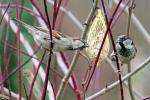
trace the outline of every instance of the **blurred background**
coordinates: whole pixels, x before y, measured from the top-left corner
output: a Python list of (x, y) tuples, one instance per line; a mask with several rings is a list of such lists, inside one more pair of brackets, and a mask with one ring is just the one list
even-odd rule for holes
[[(117, 76), (112, 69), (109, 64), (105, 61), (103, 61), (96, 69), (96, 70), (89, 88), (87, 92), (87, 97), (99, 91), (105, 87), (118, 80)], [(131, 61), (132, 71), (146, 59), (149, 57), (150, 51), (149, 53), (150, 48), (149, 45), (150, 42), (148, 42), (143, 34), (136, 25), (132, 20), (130, 29), (131, 37), (137, 47), (138, 52), (136, 57)], [(68, 0), (68, 3), (66, 7), (65, 8), (69, 11), (77, 18), (81, 25), (84, 23), (93, 4), (93, 0)], [(150, 80), (150, 75), (149, 71), (150, 71), (149, 65), (148, 65), (132, 77), (132, 82), (133, 88), (134, 88), (144, 97), (150, 95), (150, 88), (149, 84)], [(147, 32), (149, 32), (150, 30), (150, 20), (149, 22), (150, 14), (149, 9), (150, 1), (148, 0), (135, 0), (135, 5), (136, 5), (133, 11), (133, 12), (137, 18), (141, 23)], [(55, 29), (63, 33), (73, 37), (80, 37), (83, 30), (77, 26), (65, 13), (64, 17), (63, 22), (60, 26), (61, 16), (61, 10), (58, 15), (58, 18), (56, 22), (56, 26)], [(112, 31), (114, 38), (115, 39), (116, 39), (118, 35), (125, 34), (126, 34), (127, 30), (127, 25), (128, 17), (127, 13), (124, 12), (119, 18), (115, 25), (113, 27)], [(83, 77), (86, 71), (88, 65), (86, 60), (82, 57), (79, 57), (77, 64), (75, 68), (74, 73), (81, 89), (82, 89), (82, 87)], [(120, 100), (120, 90), (118, 86), (107, 93), (100, 97), (93, 99), (96, 100)], [(36, 19), (37, 17), (24, 10), (23, 9), (22, 16), (21, 20), (31, 25), (33, 25), (40, 26), (40, 25)], [(15, 68), (17, 67), (17, 54), (16, 50), (11, 50), (8, 46), (7, 49), (7, 58), (12, 52), (12, 56), (10, 62), (8, 66), (9, 68), (9, 72), (10, 72)], [(7, 27), (6, 21), (4, 18), (0, 26), (0, 40), (6, 41), (5, 39), (8, 25)], [(0, 42), (0, 66), (3, 74), (5, 75), (4, 72), (4, 66), (6, 66), (4, 62), (4, 44)], [(62, 100), (77, 100), (76, 96), (69, 86), (68, 86), (67, 91), (65, 92), (64, 99)], [(33, 40), (32, 36), (22, 27), (21, 26), (21, 30), (26, 38), (34, 49), (38, 48), (37, 47)], [(33, 65), (31, 61), (30, 61), (24, 66), (23, 71), (23, 83), (25, 83), (28, 87), (27, 77), (25, 73), (27, 68), (33, 70), (34, 65)], [(18, 85), (18, 83), (13, 80), (17, 80), (17, 73), (10, 78), (11, 86), (11, 90), (17, 93)], [(16, 43), (14, 34), (10, 28), (9, 32), (8, 43), (12, 45), (16, 46)], [(112, 1), (114, 0), (105, 0), (106, 7), (110, 6), (109, 5), (108, 2), (112, 2), (112, 7), (109, 12), (110, 12), (110, 16), (116, 6), (116, 4)], [(73, 51), (66, 51), (64, 52), (67, 57), (69, 61), (70, 64), (74, 53)], [(32, 10), (32, 6), (30, 1), (28, 0), (24, 0), (24, 6)], [(11, 8), (10, 12), (8, 12), (11, 18), (12, 17), (16, 17), (16, 10), (15, 8)], [(124, 87), (125, 100), (130, 100), (130, 98), (128, 90)], [(50, 17), (52, 20), (53, 8), (52, 10), (52, 5), (48, 3), (48, 7), (50, 12)], [(29, 57), (22, 54), (21, 55), (21, 63), (25, 62)], [(126, 72), (127, 68), (125, 64), (121, 69), (123, 75), (125, 75), (127, 71)], [(42, 49), (40, 49), (36, 55), (40, 60), (42, 52)], [(5, 4), (5, 5), (9, 4), (7, 0), (4, 0), (0, 2), (0, 6)], [(23, 45), (21, 43), (21, 50), (25, 52), (27, 52), (26, 51)], [(50, 80), (53, 80), (53, 72), (51, 72), (50, 75)], [(65, 6), (65, 3), (67, 0), (62, 0), (62, 6)], [(48, 57), (46, 56), (44, 60), (44, 62), (46, 62)], [(59, 67), (56, 69), (61, 73), (62, 73)], [(39, 5), (42, 7), (40, 4), (42, 4), (40, 0), (39, 1)], [(101, 9), (101, 2), (99, 2), (99, 5)], [(111, 47), (110, 54), (112, 51), (112, 45)], [(15, 4), (15, 0), (12, 0), (14, 4)], [(140, 99), (136, 97), (136, 100), (140, 100)], [(53, 67), (53, 62), (50, 67)], [(2, 18), (2, 12), (0, 11)], [(52, 62), (54, 61), (54, 59), (53, 58)], [(60, 83), (60, 79), (59, 77), (59, 81)], [(45, 66), (44, 63), (43, 66)], [(41, 80), (40, 77), (39, 80)], [(43, 11), (44, 13), (44, 8)]]

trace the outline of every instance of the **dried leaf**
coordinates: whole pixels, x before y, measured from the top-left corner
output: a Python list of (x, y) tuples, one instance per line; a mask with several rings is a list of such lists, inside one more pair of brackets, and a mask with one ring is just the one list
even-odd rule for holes
[[(106, 26), (105, 22), (104, 17), (100, 9), (97, 9), (96, 15), (93, 21), (87, 34), (87, 42), (89, 46), (90, 47), (86, 48), (86, 52), (91, 61), (94, 61), (96, 58), (102, 42), (106, 31)], [(110, 47), (110, 45), (108, 36), (107, 36), (102, 50), (98, 63), (100, 64), (108, 55)]]

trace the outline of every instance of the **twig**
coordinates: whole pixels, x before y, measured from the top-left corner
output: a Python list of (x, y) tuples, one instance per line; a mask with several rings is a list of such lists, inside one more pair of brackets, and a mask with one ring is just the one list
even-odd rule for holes
[[(117, 73), (119, 71), (117, 71), (116, 67), (112, 61), (108, 58), (106, 58), (106, 62), (110, 64), (110, 66), (117, 75)], [(138, 92), (138, 91), (133, 88), (132, 88), (134, 95), (138, 97), (140, 99), (144, 97), (139, 93)], [(129, 86), (127, 82), (126, 81), (122, 84), (127, 88), (129, 88)]]
[(135, 0), (132, 0), (132, 4), (131, 5), (128, 9), (129, 13), (128, 22), (127, 32), (127, 36), (131, 35), (130, 34), (130, 28), (131, 20), (132, 12), (134, 8), (135, 2), (134, 4)]
[[(19, 68), (21, 65), (21, 59), (20, 61), (21, 57), (20, 53), (21, 55), (20, 50), (21, 46), (19, 45), (21, 44), (20, 41), (20, 23), (18, 23), (17, 30), (17, 46), (18, 50), (17, 48), (18, 54), (17, 59), (18, 65), (18, 85), (19, 83), (18, 87), (19, 99), (20, 100), (21, 100), (22, 96), (22, 70), (20, 69)], [(16, 12), (17, 16), (16, 14), (18, 20), (20, 20), (21, 16), (21, 9), (18, 8), (19, 3), (18, 0), (16, 0)]]
[[(21, 33), (23, 32), (20, 32), (20, 39), (23, 45), (27, 51), (29, 55), (35, 54), (34, 53), (34, 52), (29, 43), (24, 37), (25, 36)], [(43, 82), (44, 82), (45, 73), (43, 67), (41, 66), (39, 70), (39, 74)], [(13, 21), (11, 19), (10, 21), (10, 25), (14, 33), (17, 33), (17, 27)], [(50, 83), (50, 81), (48, 84), (48, 88), (47, 88), (49, 96), (51, 97), (53, 95), (52, 91), (52, 87)], [(31, 60), (36, 68), (37, 68), (37, 67), (39, 63), (40, 62), (32, 58)], [(5, 20), (8, 21), (8, 14), (6, 13), (4, 17)], [(5, 10), (1, 9), (1, 12), (4, 13), (4, 11)], [(36, 58), (36, 55), (33, 56)]]
[(43, 60), (46, 52), (46, 50), (43, 50), (42, 56), (38, 66), (35, 72), (34, 78), (33, 79), (31, 83), (31, 86), (29, 92), (29, 97), (28, 95), (29, 100), (30, 100), (32, 94), (32, 90), (34, 86), (35, 81), (38, 74), (38, 72)]
[(34, 1), (36, 0), (30, 0), (31, 2), (34, 6), (38, 12), (38, 13), (46, 24), (47, 26), (48, 23), (45, 16), (43, 15), (42, 11), (38, 6), (38, 4)]
[[(44, 88), (42, 94), (41, 100), (45, 100), (46, 96), (46, 92), (49, 79), (48, 81), (49, 78), (50, 68), (51, 59), (52, 55), (53, 43), (51, 42), (50, 46), (51, 50), (50, 48), (50, 54), (48, 60), (48, 64), (46, 66), (46, 75), (44, 84)], [(47, 22), (47, 26), (49, 30), (50, 39), (52, 42), (53, 38), (52, 35), (52, 31), (50, 22), (48, 14), (48, 11), (46, 3), (47, 0), (44, 0), (44, 5), (45, 11)], [(48, 98), (52, 100), (55, 99), (54, 92), (55, 91), (52, 91), (53, 93), (53, 97)]]
[[(18, 5), (19, 8), (24, 10), (28, 12), (26, 13), (30, 13), (31, 15), (40, 17), (41, 16), (35, 13), (30, 9), (24, 6)], [(1, 3), (0, 8), (5, 8), (9, 5), (3, 4), (2, 4)], [(17, 6), (13, 4), (9, 6), (12, 8), (15, 8)]]
[(28, 97), (27, 90), (25, 84), (23, 82), (23, 86), (25, 93), (26, 99), (29, 100), (30, 100)]
[[(93, 67), (92, 73), (90, 77), (90, 80), (92, 79), (92, 77), (94, 74), (98, 61), (99, 58), (107, 35), (109, 31), (109, 29), (112, 23), (113, 19), (116, 13), (117, 13), (118, 8), (119, 8), (120, 4), (121, 4), (122, 0), (119, 1), (119, 3), (117, 4), (117, 7), (115, 8), (115, 11), (113, 13), (112, 16), (107, 26), (107, 29), (106, 31), (103, 39), (102, 44), (100, 47), (99, 51), (98, 51), (98, 54), (97, 54), (96, 60), (95, 59), (94, 68)], [(120, 80), (120, 89), (121, 89), (121, 99), (124, 100), (124, 95), (123, 95), (123, 87), (122, 87), (121, 74), (118, 74), (119, 77), (119, 80)], [(120, 69), (118, 63), (117, 63), (117, 68), (119, 73), (120, 72)], [(88, 82), (86, 89), (87, 89), (90, 83), (90, 81)], [(117, 59), (117, 57), (116, 58)], [(118, 62), (118, 61), (117, 61)]]
[[(127, 33), (128, 38), (130, 35), (130, 29), (131, 19), (132, 11), (134, 6), (134, 2), (136, 1), (132, 0), (132, 3), (130, 7), (128, 8), (129, 12), (128, 22)], [(133, 92), (132, 84), (131, 79), (130, 77), (127, 82), (128, 82), (129, 92), (131, 99), (131, 100), (135, 100)], [(127, 65), (127, 70), (128, 68), (127, 72), (130, 73), (131, 71), (131, 63), (130, 61)]]
[[(120, 88), (121, 96), (121, 100), (124, 100), (124, 96), (123, 87), (121, 79), (120, 67), (117, 55), (117, 51), (115, 47), (115, 43), (113, 37), (112, 32), (108, 25), (109, 25), (108, 17), (107, 16), (104, 4), (103, 0), (101, 0), (104, 12), (107, 26), (108, 26), (109, 32), (109, 33), (111, 40), (114, 52), (116, 55), (115, 56), (117, 67), (118, 72), (119, 71), (118, 75), (120, 83)], [(118, 5), (117, 4), (117, 6), (118, 6)]]
[[(150, 43), (150, 37), (149, 33), (144, 27), (135, 15), (133, 12), (131, 18), (132, 21), (140, 32), (144, 34), (143, 35), (144, 39), (146, 39), (149, 45)], [(127, 6), (125, 10), (126, 14), (130, 13), (128, 12), (128, 8)], [(113, 0), (114, 3), (118, 4), (119, 0)], [(121, 4), (120, 7), (123, 8), (124, 6), (124, 4)]]
[[(21, 54), (25, 55), (29, 57), (38, 61), (40, 61), (40, 60), (32, 55), (30, 55), (23, 51), (21, 51)], [(51, 68), (51, 69), (55, 74), (56, 72), (56, 76), (57, 74), (61, 79), (63, 76), (59, 71), (58, 73), (55, 69)], [(7, 46), (10, 48), (15, 50), (16, 52), (17, 48), (13, 46), (8, 43), (7, 42)], [(5, 41), (0, 41), (0, 43), (4, 44), (6, 41), (4, 42)], [(46, 65), (45, 61), (44, 63), (43, 61), (42, 64)], [(35, 54), (35, 53), (34, 52), (34, 54)]]
[[(56, 98), (58, 99), (56, 100), (61, 100), (62, 98), (67, 85), (70, 77), (75, 67), (75, 65), (78, 59), (79, 55), (79, 50), (77, 50), (74, 55), (73, 59), (71, 63), (70, 68), (68, 72), (62, 80), (62, 81), (59, 88), (58, 93)], [(84, 28), (84, 30), (81, 38), (84, 40), (86, 38), (86, 34), (89, 28), (89, 23), (90, 23), (92, 19), (98, 4), (98, 0), (95, 0), (93, 7), (90, 13), (89, 14), (88, 18), (87, 16), (86, 24)]]
[[(19, 99), (19, 95), (11, 91), (11, 95), (14, 100), (18, 100)], [(4, 91), (6, 95), (9, 95), (9, 90), (8, 89), (4, 87)], [(26, 100), (23, 98), (22, 96), (22, 100)], [(10, 99), (9, 98), (9, 100), (10, 100)]]
[[(64, 54), (63, 52), (59, 52), (61, 53), (57, 53), (57, 59), (59, 66), (65, 75), (67, 73), (70, 65), (67, 58)], [(67, 15), (65, 16), (68, 16), (80, 30), (83, 30), (83, 27), (79, 20), (73, 15), (71, 11), (69, 11), (66, 9), (65, 8), (66, 4), (67, 6), (68, 0), (66, 0), (66, 3), (64, 0), (64, 7), (60, 6), (60, 10), (64, 13)], [(81, 100), (81, 90), (79, 86), (79, 84), (74, 74), (72, 74), (70, 79), (69, 80), (69, 84), (73, 90), (76, 94), (78, 100)], [(52, 0), (47, 0), (49, 4), (50, 3), (52, 5), (54, 5), (54, 1)], [(63, 20), (61, 20), (59, 25), (60, 25), (60, 26), (57, 27), (60, 27), (61, 26), (61, 22), (62, 24)], [(38, 17), (39, 22), (42, 22), (39, 18)], [(41, 26), (45, 26), (44, 24)], [(60, 18), (63, 19), (63, 17)], [(43, 23), (39, 23), (41, 24)]]
[[(83, 30), (83, 27), (79, 20), (74, 16), (76, 15), (72, 15), (74, 14), (70, 11), (61, 6), (60, 5), (60, 10), (66, 14), (77, 26), (80, 30)], [(47, 0), (49, 4), (50, 3), (52, 5), (54, 5), (54, 1), (50, 0)]]
[[(7, 49), (6, 51), (7, 47), (7, 43), (8, 42), (4, 43), (4, 61), (5, 71), (4, 72), (6, 77), (8, 77), (9, 71), (9, 67), (8, 67), (10, 63), (10, 58), (11, 60), (12, 52), (8, 58), (7, 57), (7, 52), (6, 54)], [(6, 33), (4, 34), (6, 34), (5, 39), (5, 41), (7, 41), (9, 36), (9, 30), (10, 32), (9, 28), (10, 30), (10, 24), (9, 26), (10, 22), (10, 15), (8, 18), (7, 27), (8, 25)], [(5, 11), (5, 12), (2, 17), (1, 19), (0, 26), (3, 19), (6, 12), (10, 13), (11, 0), (9, 0), (8, 6)], [(7, 83), (9, 91), (9, 96), (11, 100), (12, 98), (11, 99), (11, 94), (10, 90), (11, 92), (10, 80), (7, 80)], [(8, 11), (7, 12), (7, 10), (8, 10)]]
[[(146, 64), (147, 66), (150, 62), (150, 57), (149, 57), (139, 65), (136, 69), (125, 75), (122, 79), (123, 82), (134, 75), (138, 72), (141, 71), (145, 66), (146, 68)], [(87, 98), (85, 99), (88, 100), (93, 100), (95, 98), (105, 94), (106, 92), (111, 90), (118, 85), (119, 85), (119, 80), (115, 82), (105, 88), (104, 88), (98, 92)]]
[[(128, 81), (129, 92), (131, 99), (131, 100), (135, 100), (133, 92), (132, 84), (131, 80), (131, 76), (129, 79), (128, 77), (127, 83)], [(128, 67), (128, 71), (126, 72), (130, 73), (131, 71), (131, 63), (129, 62), (127, 66), (128, 66), (127, 69)]]
[(149, 100), (150, 98), (150, 96), (146, 97), (141, 100)]
[[(57, 61), (59, 65), (59, 66), (64, 73), (65, 75), (69, 72), (68, 71), (70, 65), (68, 61), (68, 60), (64, 54), (65, 53), (59, 52), (61, 53), (57, 53), (56, 57), (57, 55)], [(72, 74), (69, 80), (69, 84), (73, 90), (76, 94), (78, 100), (81, 100), (82, 96), (81, 95), (81, 88), (80, 90), (79, 84), (74, 74)]]

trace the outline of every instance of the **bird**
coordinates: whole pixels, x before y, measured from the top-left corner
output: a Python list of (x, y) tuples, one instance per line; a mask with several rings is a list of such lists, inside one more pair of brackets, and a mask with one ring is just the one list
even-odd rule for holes
[(33, 36), (34, 40), (37, 45), (42, 47), (43, 48), (44, 48), (49, 51), (51, 50), (51, 43), (52, 45), (52, 50), (53, 52), (57, 52), (71, 50), (81, 50), (87, 47), (88, 47), (88, 45), (84, 40), (78, 39), (73, 38), (62, 33), (55, 30), (52, 30), (52, 40), (51, 40), (49, 32), (49, 30), (42, 27), (34, 26), (30, 26), (32, 25), (27, 24), (24, 22), (15, 18), (12, 18), (12, 20), (18, 22), (16, 23), (21, 23), (29, 33)]
[(116, 61), (116, 58), (115, 57), (117, 53), (118, 60), (123, 64), (126, 64), (130, 62), (134, 57), (135, 59), (135, 57), (137, 53), (137, 49), (132, 39), (129, 37), (125, 35), (122, 35), (118, 36), (118, 37), (116, 41), (115, 42), (116, 53), (117, 52), (115, 55), (114, 50), (111, 54), (110, 57), (112, 61)]

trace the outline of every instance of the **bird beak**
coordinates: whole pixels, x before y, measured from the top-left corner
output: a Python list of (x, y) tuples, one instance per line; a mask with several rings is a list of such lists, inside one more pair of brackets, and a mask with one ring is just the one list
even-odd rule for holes
[(89, 47), (88, 43), (85, 41), (83, 41), (84, 45), (84, 48)]

